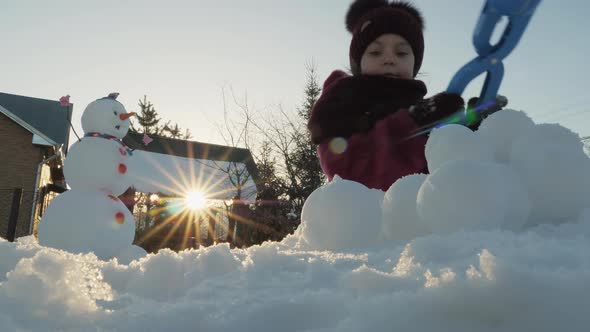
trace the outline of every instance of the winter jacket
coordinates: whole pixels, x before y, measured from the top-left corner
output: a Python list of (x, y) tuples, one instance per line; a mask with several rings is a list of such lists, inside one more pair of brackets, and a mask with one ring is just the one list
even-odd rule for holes
[[(427, 137), (423, 135), (414, 135), (420, 131), (420, 126), (433, 119), (432, 115), (424, 115), (419, 109), (410, 114), (409, 109), (414, 105), (424, 104), (425, 86), (421, 81), (362, 75), (350, 76), (341, 71), (334, 71), (324, 83), (322, 94), (312, 109), (308, 124), (312, 140), (316, 144), (321, 166), (330, 181), (336, 174), (342, 178), (358, 182), (370, 188), (386, 190), (398, 179), (404, 176), (428, 171), (424, 153)], [(449, 113), (448, 107), (440, 107), (436, 113)], [(446, 103), (450, 98), (442, 98)]]

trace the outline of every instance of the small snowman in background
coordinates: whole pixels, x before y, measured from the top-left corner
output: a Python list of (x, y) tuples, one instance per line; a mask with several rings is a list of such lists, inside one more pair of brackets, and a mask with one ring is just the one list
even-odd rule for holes
[(64, 173), (66, 181), (71, 189), (55, 198), (48, 208), (39, 225), (38, 237), (41, 245), (65, 250), (74, 253), (84, 253), (93, 252), (100, 258), (104, 260), (116, 258), (125, 263), (145, 255), (145, 250), (132, 244), (136, 227), (134, 217), (128, 209), (117, 197), (122, 194), (132, 185), (128, 173), (128, 166), (132, 151), (120, 140), (128, 133), (131, 118), (136, 113), (127, 113), (123, 105), (116, 100), (118, 93), (113, 93), (108, 96), (92, 102), (85, 109), (81, 119), (84, 137), (71, 146), (64, 164)]

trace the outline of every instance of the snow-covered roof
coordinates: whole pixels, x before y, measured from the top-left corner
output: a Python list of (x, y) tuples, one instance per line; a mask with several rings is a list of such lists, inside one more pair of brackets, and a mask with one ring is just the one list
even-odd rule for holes
[[(182, 194), (193, 189), (206, 192), (208, 197), (214, 199), (225, 199), (232, 198), (236, 193), (236, 187), (230, 180), (230, 174), (235, 174), (235, 168), (242, 173), (241, 179), (248, 179), (243, 182), (241, 199), (254, 199), (257, 193), (256, 184), (258, 180), (258, 170), (248, 149), (239, 148), (192, 141), (175, 139), (150, 135), (153, 140), (147, 145), (142, 142), (143, 134), (129, 132), (123, 140), (130, 148), (135, 149), (129, 163), (134, 170), (133, 185), (140, 192), (159, 192), (173, 194)], [(231, 165), (233, 171), (227, 171)]]
[[(129, 163), (132, 170), (132, 184), (135, 189), (141, 192), (159, 192), (171, 195), (181, 195), (192, 190), (204, 192), (209, 199), (220, 199), (224, 200), (233, 197), (236, 193), (235, 187), (231, 182), (226, 170), (230, 167), (230, 162), (188, 158), (165, 154), (137, 150), (134, 151)], [(253, 199), (256, 195), (256, 187), (244, 163), (237, 163), (238, 170), (244, 170), (244, 176), (249, 176), (242, 188), (242, 199)]]

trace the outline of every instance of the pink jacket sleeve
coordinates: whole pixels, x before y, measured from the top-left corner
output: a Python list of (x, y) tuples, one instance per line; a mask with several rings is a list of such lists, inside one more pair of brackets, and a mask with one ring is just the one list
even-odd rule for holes
[(398, 179), (404, 176), (420, 172), (426, 169), (426, 163), (424, 152), (426, 141), (424, 136), (409, 137), (417, 132), (418, 128), (406, 109), (402, 109), (379, 121), (369, 132), (356, 134), (346, 139), (345, 148), (342, 152), (342, 146), (338, 147), (338, 139), (341, 143), (343, 138), (326, 141), (318, 146), (318, 153), (322, 169), (330, 181), (336, 174), (345, 179), (361, 183), (370, 188), (380, 189), (385, 191)]

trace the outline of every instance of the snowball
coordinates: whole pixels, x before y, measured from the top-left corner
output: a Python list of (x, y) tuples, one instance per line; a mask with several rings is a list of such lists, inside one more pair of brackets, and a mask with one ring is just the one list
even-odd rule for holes
[[(418, 193), (417, 210), (420, 217), (434, 233), (444, 234), (461, 230), (496, 229), (508, 224), (517, 225), (522, 225), (528, 216), (526, 203), (527, 199), (524, 190), (520, 189), (513, 183), (514, 177), (508, 176), (509, 172), (502, 165), (488, 162), (465, 160), (460, 160), (446, 163), (429, 176), (421, 187)], [(516, 199), (523, 206), (518, 208), (512, 207), (514, 195), (522, 195)]]
[(538, 124), (529, 131), (527, 131), (519, 137), (518, 141), (519, 146), (525, 144), (530, 146), (535, 145), (550, 145), (565, 146), (571, 149), (582, 150), (583, 146), (580, 136), (569, 129), (557, 124)]
[(364, 247), (375, 243), (381, 228), (381, 205), (384, 193), (380, 190), (370, 189), (356, 182), (341, 179), (337, 175), (331, 182), (315, 190), (307, 199), (302, 209), (302, 222), (305, 223), (302, 235), (311, 247), (318, 249), (338, 249)]
[(514, 231), (521, 230), (527, 221), (531, 213), (532, 205), (527, 189), (518, 174), (510, 167), (503, 165), (499, 165), (498, 169), (499, 175), (502, 179), (507, 191), (506, 197), (508, 202), (508, 209), (504, 218), (504, 222), (501, 224), (501, 228)]
[(525, 134), (535, 126), (533, 120), (527, 116), (525, 112), (506, 109), (499, 112), (493, 113), (482, 122), (475, 135), (482, 137), (485, 142), (492, 147), (495, 156), (495, 160), (502, 163), (507, 163), (509, 160), (511, 148), (514, 141), (520, 136)]
[(584, 152), (578, 136), (562, 126), (550, 124), (545, 124), (537, 126), (527, 134), (519, 138), (513, 145), (510, 158), (511, 165), (520, 176), (528, 191), (532, 202), (532, 211), (530, 224), (536, 224), (548, 222), (563, 222), (577, 217), (581, 210), (589, 206), (588, 199), (590, 195), (590, 177), (588, 173), (590, 169), (590, 160)]
[(136, 261), (146, 256), (146, 252), (142, 247), (135, 245), (130, 245), (132, 246), (128, 246), (117, 253), (115, 257), (119, 263), (124, 264), (129, 264), (133, 261)]
[(383, 233), (386, 240), (403, 241), (408, 241), (427, 232), (422, 221), (419, 218), (416, 209), (416, 202), (418, 191), (425, 180), (427, 176), (424, 174), (414, 174), (402, 178), (396, 181), (389, 189), (385, 195), (382, 206)]
[(61, 194), (55, 198), (49, 206), (39, 225), (38, 233), (40, 245), (64, 250), (74, 253), (85, 253), (94, 252), (100, 259), (107, 260), (125, 252), (132, 244), (135, 234), (135, 220), (133, 216), (124, 204), (114, 196), (109, 196), (100, 192), (76, 190), (71, 190)]
[(461, 125), (451, 124), (436, 129), (432, 131), (425, 147), (425, 154), (430, 172), (434, 171), (446, 162), (456, 160), (493, 160), (492, 149), (484, 144), (483, 140), (468, 128)]
[(67, 158), (64, 163), (64, 173), (67, 183), (72, 189), (93, 190), (99, 190), (112, 195), (118, 196), (124, 193), (131, 185), (131, 180), (129, 176), (129, 156), (119, 143), (101, 138), (85, 137), (80, 141), (75, 143), (70, 147)]

